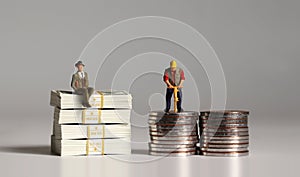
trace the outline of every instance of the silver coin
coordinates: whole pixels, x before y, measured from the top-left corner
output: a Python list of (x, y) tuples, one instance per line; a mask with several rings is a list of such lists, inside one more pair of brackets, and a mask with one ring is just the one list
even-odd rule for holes
[(158, 117), (163, 116), (171, 117), (174, 116), (172, 117), (181, 116), (199, 116), (199, 113), (198, 112), (190, 111), (176, 112), (178, 113), (171, 112), (167, 114), (165, 112), (161, 111), (151, 111), (149, 114), (150, 118), (152, 116)]
[(199, 126), (199, 128), (201, 131), (206, 130), (206, 131), (208, 130), (212, 132), (231, 132), (229, 131), (233, 132), (246, 131), (247, 128), (248, 130), (248, 126), (236, 126), (232, 127), (228, 126), (214, 126), (208, 125), (210, 126)]
[(199, 135), (204, 136), (246, 136), (248, 135), (249, 137), (249, 132), (245, 131), (239, 132), (207, 132), (201, 131), (203, 132)]
[(188, 125), (182, 125), (184, 124), (178, 125), (162, 125), (156, 124), (158, 125), (149, 125), (149, 128), (153, 128), (168, 129), (196, 129), (198, 128), (197, 125), (192, 124)]
[(248, 124), (248, 121), (247, 120), (243, 120), (237, 119), (239, 120), (202, 120), (201, 119), (200, 124)]
[(177, 147), (168, 148), (162, 147), (164, 148), (150, 147), (149, 148), (150, 151), (161, 152), (168, 152), (170, 153), (175, 151), (179, 152), (178, 151), (182, 152), (183, 151), (195, 151), (196, 149), (196, 147), (184, 148), (175, 148)]
[[(165, 128), (166, 127), (160, 128), (162, 127), (149, 128), (149, 131), (150, 133), (153, 132), (165, 133), (172, 132), (177, 133), (175, 132), (180, 133), (185, 133), (194, 132), (198, 132), (198, 130), (197, 126), (194, 126), (193, 129), (190, 129), (190, 127), (186, 128), (175, 127), (171, 127)], [(160, 130), (155, 130), (155, 129), (159, 129)], [(212, 133), (211, 131), (210, 133)]]
[(220, 132), (212, 133), (203, 132), (199, 135), (202, 136), (210, 136), (208, 137), (213, 136), (249, 136), (249, 133), (247, 132), (243, 132), (229, 133), (225, 133), (221, 132), (220, 134)]
[(148, 129), (152, 132), (168, 132), (173, 131), (171, 132), (175, 131), (174, 132), (178, 131), (185, 132), (191, 132), (195, 131), (195, 129), (187, 128), (182, 128), (174, 127), (176, 128), (171, 129), (173, 128), (150, 128)]
[(185, 131), (189, 132), (194, 131), (198, 131), (198, 127), (196, 125), (194, 126), (185, 126), (187, 125), (183, 126), (162, 126), (156, 125), (158, 126), (154, 125), (156, 126), (149, 126), (149, 130), (152, 131), (150, 130), (157, 131), (154, 129), (159, 129), (159, 131), (182, 131), (180, 132)]
[(175, 121), (171, 120), (163, 120), (165, 119), (161, 120), (150, 120), (149, 118), (148, 123), (149, 124), (197, 124), (197, 120), (184, 120), (186, 121), (182, 120), (173, 120)]
[(151, 140), (151, 143), (158, 144), (171, 144), (175, 145), (190, 144), (195, 144), (199, 141), (197, 140), (192, 140), (194, 141), (189, 140), (188, 142), (188, 140), (184, 141), (178, 141), (170, 140), (172, 141), (162, 140)]
[(249, 112), (250, 111), (244, 110), (231, 110), (227, 109), (229, 110), (209, 110), (201, 111), (201, 115), (203, 113), (207, 113), (222, 114), (247, 114), (248, 116)]
[(210, 115), (201, 115), (199, 116), (199, 120), (232, 120), (245, 119), (249, 119), (248, 115), (235, 114), (229, 115), (216, 115), (212, 114)]
[(151, 128), (150, 130), (149, 128), (149, 132), (157, 132), (164, 133), (175, 132), (173, 133), (180, 132), (186, 133), (189, 132), (196, 132), (194, 131), (198, 129), (177, 129), (179, 128), (175, 129), (164, 129), (160, 128), (156, 129), (155, 128)]
[(151, 128), (153, 127), (154, 128), (160, 127), (161, 128), (192, 128), (196, 127), (196, 124), (177, 124), (179, 125), (175, 124), (158, 124), (154, 125), (149, 125), (150, 129)]
[(201, 111), (200, 114), (202, 116), (219, 116), (217, 117), (221, 116), (236, 115), (249, 115), (249, 111), (241, 110), (209, 110), (207, 111)]
[(208, 142), (200, 142), (198, 143), (202, 146), (200, 147), (204, 146), (213, 145), (221, 145), (219, 146), (223, 145), (221, 146), (225, 145), (223, 146), (232, 145), (249, 145), (249, 143), (247, 142), (231, 143), (222, 143)]
[(193, 122), (193, 123), (198, 121), (198, 119), (193, 119), (195, 118), (191, 119), (190, 118), (178, 119), (164, 119), (166, 118), (156, 119), (150, 118), (149, 117), (148, 122), (176, 122), (174, 123), (179, 122)]
[[(149, 127), (150, 126), (154, 126), (167, 127), (183, 126), (195, 126), (198, 124), (195, 122), (155, 122), (157, 123), (153, 122), (148, 122)], [(215, 124), (214, 126), (216, 126)]]
[(247, 126), (248, 122), (246, 121), (203, 121), (198, 123), (200, 124), (198, 125), (211, 125), (209, 124), (214, 125), (221, 125), (236, 124), (246, 124)]
[(173, 124), (171, 125), (176, 124), (174, 125), (179, 124), (189, 124), (196, 125), (197, 123), (197, 121), (196, 120), (190, 121), (178, 121), (174, 120), (176, 121), (161, 120), (158, 121), (154, 120), (148, 120), (148, 124), (153, 124), (157, 125), (164, 124)]
[(205, 144), (216, 144), (220, 145), (222, 144), (226, 145), (241, 144), (248, 144), (249, 146), (249, 140), (226, 140), (228, 141), (224, 140), (201, 140), (203, 139), (199, 140), (199, 141), (201, 145), (201, 146)]
[(199, 125), (219, 125), (223, 126), (232, 125), (248, 125), (248, 123), (246, 122), (230, 122), (222, 121), (224, 122), (220, 121), (219, 122), (217, 121), (208, 121), (206, 122), (199, 122)]
[(172, 121), (191, 121), (200, 120), (198, 119), (199, 117), (197, 116), (181, 116), (173, 117), (175, 116), (171, 117), (173, 116), (169, 117), (171, 116), (156, 117), (151, 116), (150, 115), (149, 120), (153, 120), (157, 121), (161, 120)]
[(204, 128), (235, 128), (235, 127), (239, 128), (239, 127), (243, 128), (247, 128), (249, 126), (246, 124), (201, 124), (200, 126)]
[(245, 156), (249, 155), (249, 151), (241, 152), (224, 153), (209, 152), (202, 151), (201, 154), (202, 155), (207, 156), (211, 156), (226, 157), (234, 157)]
[(249, 137), (245, 137), (239, 138), (241, 137), (233, 138), (221, 138), (207, 137), (200, 137), (200, 140), (203, 141), (243, 141), (248, 140), (249, 142)]
[(205, 115), (207, 116), (203, 115), (200, 115), (199, 118), (201, 120), (232, 120), (247, 119), (247, 120), (249, 119), (248, 115), (244, 115), (234, 114), (232, 115)]
[(200, 139), (200, 143), (202, 144), (203, 143), (215, 143), (220, 144), (218, 143), (222, 144), (220, 143), (227, 144), (234, 144), (245, 143), (249, 143), (249, 140), (248, 139), (238, 140), (206, 140)]
[(175, 150), (173, 149), (169, 149), (169, 151), (165, 150), (167, 149), (155, 150), (151, 149), (149, 150), (150, 152), (165, 153), (185, 153), (194, 152), (196, 151), (196, 147), (192, 147), (194, 148), (179, 149)]
[(150, 131), (150, 136), (166, 136), (164, 135), (169, 136), (186, 136), (193, 135), (197, 135), (199, 134), (195, 131), (181, 132), (183, 131), (176, 131), (162, 132), (164, 133), (160, 132), (154, 132)]
[(192, 131), (196, 129), (196, 126), (189, 126), (185, 125), (183, 126), (149, 126), (149, 130), (152, 131), (166, 131), (170, 130), (168, 131), (173, 130), (188, 131)]
[(175, 135), (171, 136), (170, 137), (167, 133), (167, 135), (150, 135), (150, 137), (154, 137), (163, 138), (163, 137), (170, 138), (197, 138), (200, 137), (196, 134), (197, 135), (181, 135), (173, 136)]
[(246, 139), (249, 140), (249, 136), (210, 136), (212, 137), (206, 136), (201, 136), (201, 139), (206, 140), (242, 140)]
[(249, 143), (249, 139), (212, 139), (206, 138), (208, 139), (202, 138), (200, 138), (199, 141), (201, 143), (214, 143), (225, 144), (229, 144), (244, 143)]
[(169, 153), (159, 152), (153, 151), (149, 151), (150, 156), (151, 155), (158, 156), (172, 156), (177, 157), (186, 156), (195, 155), (196, 153), (196, 149), (195, 151), (187, 152), (182, 152), (178, 153), (180, 152), (174, 153), (175, 152)]
[(204, 147), (200, 148), (201, 151), (212, 152), (217, 152), (222, 153), (226, 152), (224, 153), (229, 152), (241, 152), (248, 151), (248, 148), (210, 148), (212, 147), (206, 148), (208, 147)]
[(233, 123), (227, 122), (229, 123), (215, 122), (209, 122), (207, 123), (199, 123), (199, 126), (202, 127), (242, 127), (240, 126), (244, 127), (247, 127), (248, 125), (247, 121), (246, 123), (237, 122)]
[(206, 115), (208, 116), (201, 115), (199, 116), (199, 120), (247, 120), (250, 118), (246, 115), (241, 115), (235, 114), (237, 115), (226, 115), (213, 117), (213, 115)]
[(187, 141), (185, 140), (191, 141), (195, 141), (193, 140), (197, 141), (198, 140), (198, 136), (191, 136), (183, 137), (185, 136), (180, 137), (176, 137), (172, 136), (171, 137), (167, 136), (151, 136), (150, 139), (153, 140), (163, 140), (174, 141), (172, 140), (177, 141)]
[(200, 144), (202, 145), (198, 147), (202, 147), (217, 148), (248, 148), (249, 146), (249, 144), (227, 144), (229, 145), (225, 144), (220, 144), (222, 145), (218, 144)]
[(168, 128), (170, 129), (162, 128), (150, 128), (149, 131), (154, 132), (163, 132), (161, 133), (170, 132), (194, 132), (195, 130), (196, 129), (181, 128), (174, 128), (172, 129)]
[(149, 147), (158, 148), (193, 148), (196, 146), (193, 144), (178, 144), (180, 145), (174, 144), (159, 144), (149, 143)]
[(187, 123), (183, 124), (170, 124), (172, 123), (168, 124), (163, 124), (165, 123), (161, 124), (157, 123), (158, 124), (149, 124), (150, 127), (161, 127), (165, 128), (174, 127), (180, 127), (184, 126), (189, 127), (187, 126), (193, 127), (197, 125), (196, 123), (190, 123), (192, 124)]
[(221, 128), (223, 127), (219, 128), (221, 127), (213, 128), (206, 127), (201, 130), (204, 132), (219, 132), (217, 133), (226, 132), (226, 133), (233, 132), (243, 132), (247, 131), (247, 132), (249, 131), (248, 127), (242, 128), (238, 127), (230, 128)]
[(163, 131), (165, 132), (159, 131), (149, 131), (150, 136), (184, 136), (195, 135), (199, 136), (198, 133), (199, 132), (193, 131)]

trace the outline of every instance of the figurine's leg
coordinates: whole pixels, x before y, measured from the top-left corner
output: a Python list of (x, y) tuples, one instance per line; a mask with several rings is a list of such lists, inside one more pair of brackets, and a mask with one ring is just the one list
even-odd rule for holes
[(171, 104), (171, 100), (173, 92), (173, 89), (169, 88), (167, 88), (166, 93), (166, 107), (165, 112), (169, 112)]
[(179, 100), (178, 99), (177, 106), (178, 112), (181, 112), (182, 110), (181, 106), (182, 100), (182, 91), (183, 90), (179, 89), (178, 90), (177, 96)]
[(89, 96), (88, 89), (86, 88), (80, 88), (82, 92), (83, 98), (83, 106), (87, 107), (91, 107), (88, 101), (89, 100)]
[(82, 105), (85, 106), (86, 106), (85, 97), (85, 92), (84, 88), (77, 88), (75, 91), (75, 93), (83, 96), (83, 98)]
[(79, 95), (83, 95), (84, 94), (84, 90), (81, 88), (77, 88), (75, 91), (75, 93)]
[(88, 89), (88, 98), (90, 98), (90, 97), (93, 93), (94, 92), (94, 88), (90, 87), (86, 88)]

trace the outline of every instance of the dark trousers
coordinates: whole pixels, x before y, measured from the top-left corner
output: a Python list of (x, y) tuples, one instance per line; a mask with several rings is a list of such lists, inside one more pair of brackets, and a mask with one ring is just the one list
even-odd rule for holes
[(92, 94), (93, 94), (94, 90), (94, 88), (90, 87), (86, 88), (77, 88), (75, 91), (76, 95), (77, 94), (83, 95), (83, 104), (85, 104), (89, 103), (89, 99)]
[[(166, 111), (169, 111), (170, 109), (171, 103), (171, 99), (174, 91), (175, 90), (171, 88), (167, 88), (166, 93)], [(177, 108), (180, 112), (181, 108), (182, 98), (182, 91), (179, 87), (178, 91), (177, 96), (179, 100), (177, 103)]]

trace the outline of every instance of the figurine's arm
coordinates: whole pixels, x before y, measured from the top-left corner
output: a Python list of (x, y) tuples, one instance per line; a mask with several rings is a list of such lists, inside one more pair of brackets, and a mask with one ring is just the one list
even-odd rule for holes
[(71, 87), (75, 90), (76, 90), (78, 86), (78, 81), (76, 81), (75, 76), (75, 75), (72, 76)]
[(85, 71), (85, 80), (86, 78), (85, 87), (88, 88), (89, 86), (89, 82), (88, 75)]
[(183, 87), (184, 79), (185, 81), (184, 71), (182, 70), (180, 71), (180, 75), (181, 79), (180, 82), (178, 86), (178, 88), (182, 88)]
[(178, 88), (182, 88), (183, 86), (184, 80), (181, 80), (178, 86)]
[(168, 88), (174, 88), (174, 87), (169, 81), (169, 77), (167, 71), (165, 71), (163, 79), (166, 84)]
[(174, 86), (168, 81), (170, 80), (166, 80), (165, 83), (166, 83), (168, 88), (174, 88)]

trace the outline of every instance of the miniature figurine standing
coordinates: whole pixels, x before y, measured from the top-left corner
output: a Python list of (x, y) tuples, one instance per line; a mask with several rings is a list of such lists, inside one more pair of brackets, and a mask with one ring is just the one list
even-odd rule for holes
[[(168, 113), (169, 113), (171, 104), (171, 100), (175, 87), (177, 87), (177, 95), (178, 99), (177, 104), (177, 111), (179, 112), (183, 111), (182, 110), (181, 103), (182, 105), (182, 93), (183, 83), (185, 79), (184, 72), (181, 68), (177, 67), (177, 64), (175, 60), (172, 60), (170, 63), (170, 67), (165, 70), (164, 74), (163, 79), (167, 86), (166, 95), (166, 107), (165, 112)], [(175, 111), (176, 113), (176, 110), (174, 110)]]
[(73, 88), (76, 94), (84, 95), (83, 96), (83, 101), (82, 103), (84, 107), (91, 107), (91, 105), (89, 103), (89, 99), (92, 94), (93, 94), (95, 88), (89, 87), (88, 73), (83, 71), (85, 65), (81, 62), (83, 61), (79, 61), (75, 63), (75, 67), (77, 68), (77, 72), (72, 75), (71, 87)]

